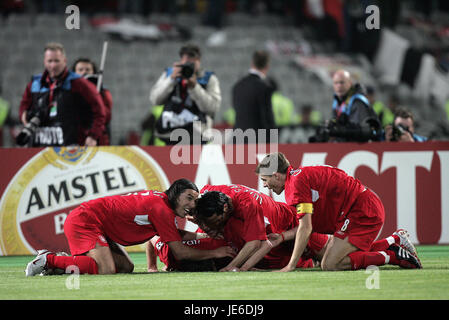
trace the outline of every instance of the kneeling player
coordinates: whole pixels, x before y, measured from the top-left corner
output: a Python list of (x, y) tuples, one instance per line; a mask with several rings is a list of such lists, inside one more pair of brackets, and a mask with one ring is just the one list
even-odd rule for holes
[(199, 250), (183, 245), (175, 221), (176, 215), (183, 217), (194, 209), (198, 191), (197, 186), (184, 178), (174, 182), (167, 191), (163, 192), (150, 190), (124, 195), (106, 197), (86, 202), (82, 204), (68, 215), (64, 225), (64, 232), (67, 238), (72, 256), (59, 256), (47, 250), (39, 250), (36, 258), (28, 264), (25, 272), (27, 276), (33, 276), (42, 272), (47, 269), (65, 269), (69, 266), (77, 266), (80, 273), (99, 274), (128, 273), (133, 272), (134, 266), (127, 253), (121, 246), (128, 246), (143, 243), (157, 235), (168, 244), (174, 255), (179, 260), (201, 260), (218, 257), (233, 256), (233, 250), (229, 247), (221, 247), (214, 250)]
[(286, 203), (296, 208), (297, 215), (301, 222), (297, 230), (294, 249), (289, 264), (280, 271), (293, 271), (303, 252), (310, 236), (314, 232), (333, 234), (333, 238), (329, 244), (323, 257), (321, 264), (322, 270), (335, 270), (360, 269), (372, 265), (396, 264), (404, 268), (422, 268), (413, 245), (408, 239), (406, 231), (400, 230), (390, 237), (379, 242), (374, 242), (384, 223), (384, 207), (377, 195), (340, 169), (328, 166), (321, 166), (301, 167), (295, 170), (282, 153), (274, 153), (266, 156), (257, 167), (256, 172), (260, 177), (266, 187), (278, 194), (285, 190)]
[[(220, 271), (229, 271), (238, 269), (244, 271), (254, 267), (273, 268), (280, 268), (284, 260), (290, 257), (292, 249), (289, 245), (289, 240), (293, 240), (298, 223), (291, 208), (284, 203), (276, 202), (270, 197), (260, 193), (255, 190), (242, 185), (207, 185), (201, 190), (202, 196), (197, 201), (197, 206), (193, 214), (200, 227), (213, 237), (218, 235), (222, 237), (235, 247), (238, 253), (231, 263)], [(321, 235), (314, 233), (309, 244), (318, 252), (327, 244), (328, 235)], [(297, 261), (298, 267), (313, 266), (312, 262)], [(270, 234), (271, 242), (266, 234)]]

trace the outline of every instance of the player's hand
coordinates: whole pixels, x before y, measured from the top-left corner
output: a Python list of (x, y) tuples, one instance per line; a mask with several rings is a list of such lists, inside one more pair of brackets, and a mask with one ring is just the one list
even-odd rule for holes
[(240, 271), (238, 267), (228, 266), (225, 267), (219, 270), (219, 272), (238, 272)]
[(158, 272), (158, 271), (157, 267), (149, 267), (147, 270), (147, 272), (151, 273)]
[(276, 233), (272, 233), (268, 235), (267, 236), (268, 240), (270, 241), (273, 247), (275, 247), (281, 244), (283, 241), (281, 234)]
[(288, 265), (287, 266), (279, 270), (275, 270), (274, 272), (290, 272), (296, 269), (294, 268), (293, 268)]
[(215, 258), (219, 258), (228, 257), (234, 258), (236, 255), (235, 251), (230, 247), (228, 246), (224, 246), (216, 249), (214, 249), (215, 253)]

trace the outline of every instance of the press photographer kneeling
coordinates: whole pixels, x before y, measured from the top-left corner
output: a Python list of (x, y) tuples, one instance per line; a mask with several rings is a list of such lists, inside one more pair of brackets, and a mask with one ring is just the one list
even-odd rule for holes
[(385, 141), (413, 142), (421, 142), (428, 141), (426, 137), (415, 134), (414, 120), (414, 116), (411, 112), (404, 108), (399, 108), (395, 113), (393, 124), (385, 126)]
[(309, 142), (356, 142), (379, 141), (381, 137), (381, 125), (377, 115), (370, 104), (364, 93), (362, 86), (357, 83), (353, 84), (350, 73), (345, 70), (337, 70), (332, 77), (334, 93), (334, 97), (332, 107), (332, 119), (328, 121), (322, 126), (317, 129), (316, 135), (309, 138)]

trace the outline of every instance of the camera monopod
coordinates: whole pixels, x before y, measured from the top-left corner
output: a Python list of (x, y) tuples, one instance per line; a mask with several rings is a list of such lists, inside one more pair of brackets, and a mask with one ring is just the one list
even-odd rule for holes
[(100, 92), (102, 83), (104, 66), (105, 62), (108, 44), (108, 42), (104, 40), (102, 54), (101, 58), (100, 67), (98, 72), (97, 91), (98, 92)]

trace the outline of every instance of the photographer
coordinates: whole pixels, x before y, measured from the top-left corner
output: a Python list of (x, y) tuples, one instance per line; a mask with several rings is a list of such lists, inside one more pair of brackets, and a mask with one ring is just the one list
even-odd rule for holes
[[(220, 106), (221, 102), (221, 93), (218, 79), (211, 71), (205, 71), (201, 69), (201, 53), (199, 47), (195, 45), (189, 44), (182, 47), (179, 52), (180, 57), (180, 61), (174, 63), (172, 67), (165, 70), (152, 88), (150, 94), (150, 101), (154, 106), (159, 105), (164, 105), (162, 113), (157, 120), (155, 127), (155, 136), (164, 142), (168, 145), (178, 144), (179, 140), (171, 140), (170, 137), (171, 132), (176, 129), (185, 129), (188, 133), (190, 137), (190, 144), (194, 144), (193, 137), (195, 135), (201, 139), (201, 143), (206, 143), (210, 138), (204, 135), (204, 130), (212, 127), (213, 118)], [(199, 127), (195, 124), (201, 124)]]
[(67, 60), (63, 46), (58, 43), (48, 43), (44, 50), (44, 63), (45, 69), (43, 74), (34, 75), (25, 90), (20, 104), (19, 117), (25, 127), (17, 137), (16, 141), (18, 145), (34, 147), (81, 145), (96, 146), (104, 130), (105, 120), (105, 107), (100, 95), (92, 83), (67, 69)]
[(334, 98), (332, 108), (333, 118), (317, 130), (317, 135), (309, 139), (310, 142), (325, 142), (329, 141), (338, 142), (359, 142), (376, 141), (380, 140), (381, 130), (381, 125), (377, 115), (364, 94), (362, 88), (359, 83), (353, 84), (350, 73), (345, 70), (339, 70), (334, 73), (333, 78)]
[(401, 108), (396, 111), (393, 123), (392, 125), (387, 125), (385, 128), (385, 140), (388, 141), (411, 142), (422, 142), (427, 141), (426, 137), (418, 135), (414, 133), (414, 117), (411, 112), (404, 108)]
[[(105, 108), (105, 113), (106, 121), (105, 130), (100, 138), (99, 137), (98, 145), (110, 145), (110, 140), (111, 132), (110, 125), (112, 114), (112, 108), (113, 102), (111, 92), (102, 85), (101, 84), (100, 94), (102, 98)], [(89, 59), (90, 58), (80, 57), (73, 64), (71, 70), (72, 71), (85, 78), (97, 86), (98, 76), (98, 70), (94, 62)]]

